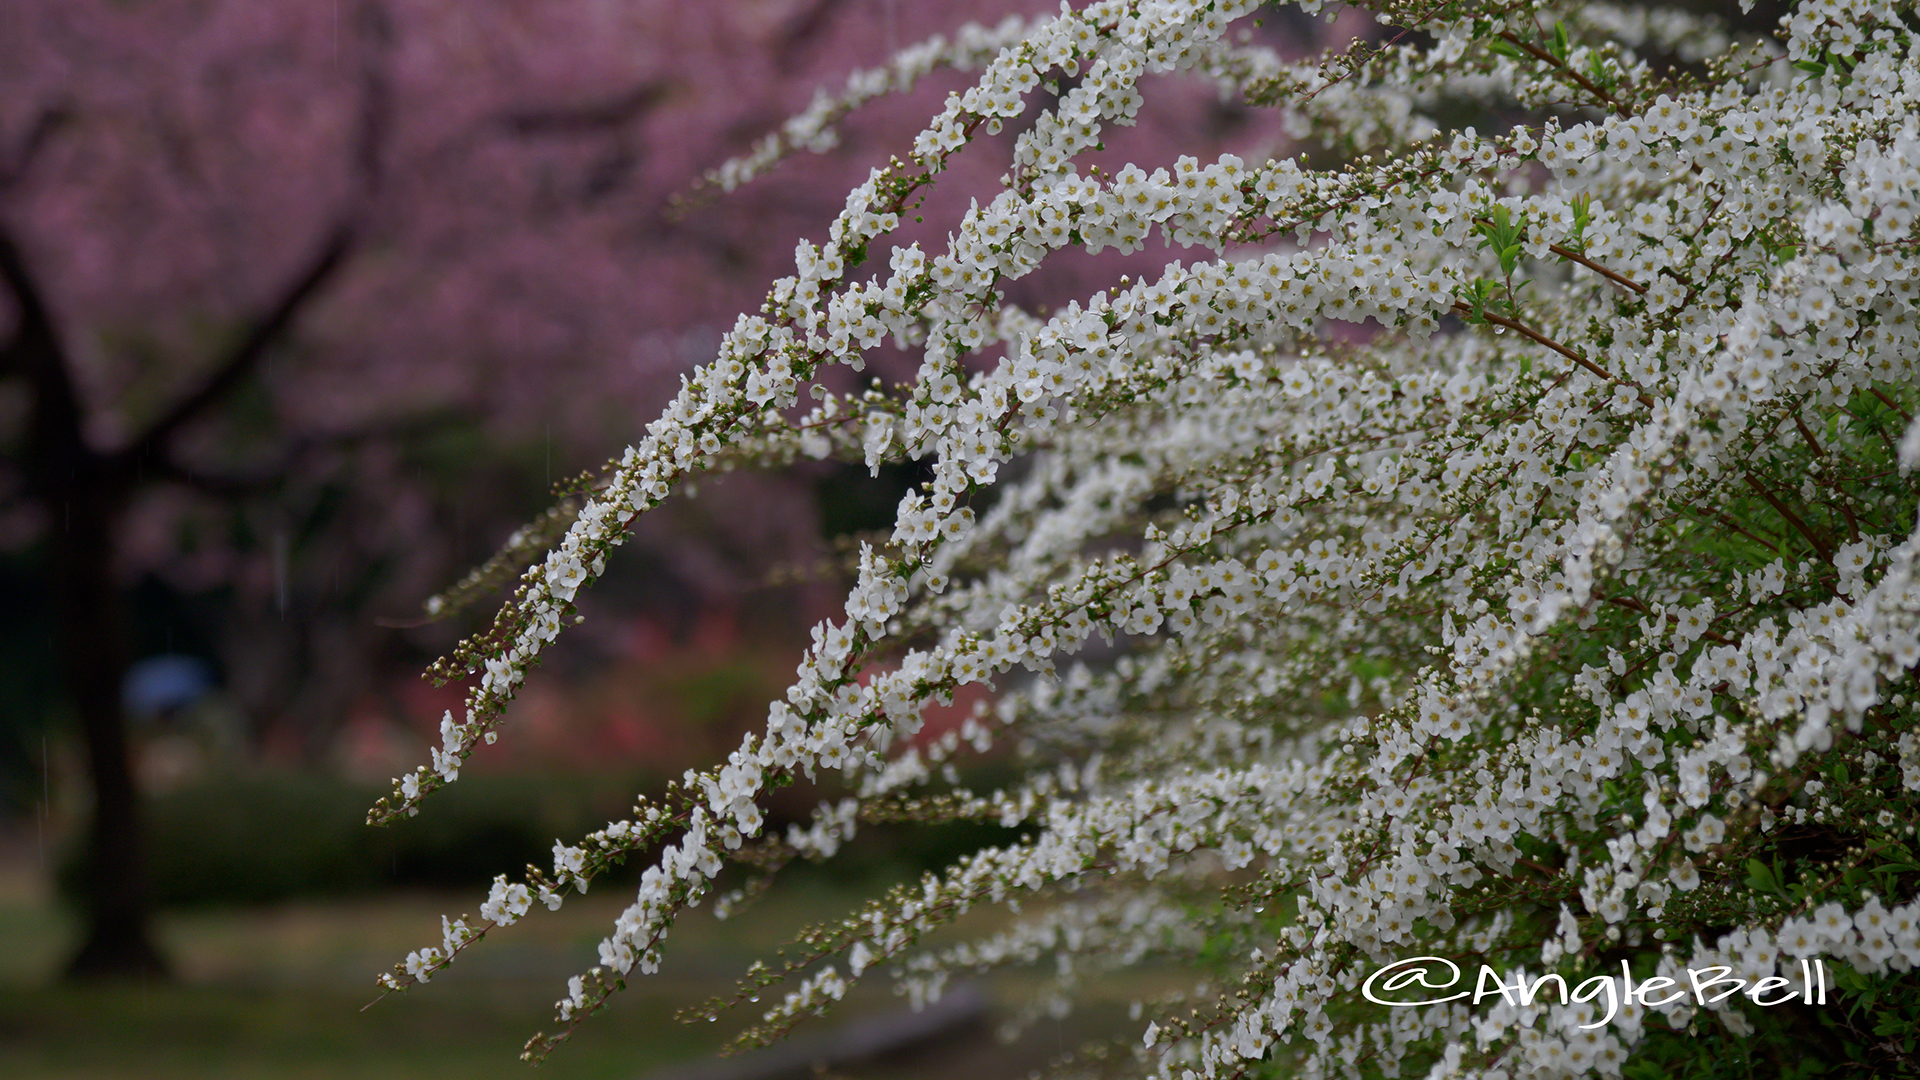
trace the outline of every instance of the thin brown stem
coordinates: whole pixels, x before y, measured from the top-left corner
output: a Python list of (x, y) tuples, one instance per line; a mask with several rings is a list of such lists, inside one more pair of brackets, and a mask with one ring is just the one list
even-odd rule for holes
[(1804, 422), (1797, 412), (1793, 417), (1794, 424), (1805, 441), (1816, 457), (1824, 458), (1826, 454), (1816, 439), (1813, 433)]
[[(1516, 320), (1491, 313), (1484, 313), (1482, 317), (1488, 322), (1514, 331), (1558, 353), (1608, 383), (1623, 382), (1578, 353)], [(1473, 308), (1461, 301), (1456, 300), (1453, 307), (1456, 312), (1470, 318), (1476, 317)], [(1643, 406), (1652, 407), (1653, 400), (1643, 392), (1636, 398)]]
[(1637, 294), (1645, 294), (1647, 287), (1590, 260), (1576, 252), (1557, 244), (1549, 244), (1549, 248), (1552, 252), (1598, 273), (1616, 284)]
[(1778, 542), (1761, 537), (1750, 531), (1729, 516), (1715, 511), (1707, 511), (1721, 525), (1753, 541), (1770, 550), (1778, 550), (1782, 547)]
[(1807, 523), (1794, 513), (1756, 477), (1750, 472), (1744, 474), (1744, 478), (1750, 487), (1810, 543), (1822, 561), (1831, 563), (1832, 557), (1827, 545), (1811, 528)]
[[(1587, 258), (1578, 252), (1557, 244), (1548, 244), (1549, 250), (1561, 257), (1577, 263), (1601, 275), (1616, 284), (1637, 294), (1643, 294), (1647, 291), (1646, 287)], [(1484, 218), (1475, 218), (1473, 223), (1492, 228), (1494, 223)]]
[[(1603, 602), (1645, 614), (1653, 614), (1644, 603), (1629, 597), (1605, 596), (1600, 598)], [(1700, 636), (1704, 639), (1719, 644), (1735, 644), (1731, 640), (1713, 631), (1704, 631)], [(1677, 615), (1669, 613), (1663, 617), (1668, 623), (1677, 624), (1679, 620)]]
[(1498, 36), (1538, 60), (1545, 62), (1562, 72), (1566, 77), (1601, 101), (1623, 118), (1631, 118), (1634, 114), (1632, 109), (1551, 53), (1531, 43), (1523, 41), (1510, 32), (1503, 31)]
[(1724, 200), (1725, 194), (1723, 190), (1716, 198), (1703, 216), (1701, 221), (1689, 238), (1689, 247), (1695, 245), (1712, 217)]
[(1888, 408), (1901, 417), (1904, 422), (1912, 423), (1912, 416), (1893, 402), (1890, 398), (1877, 388), (1869, 387), (1869, 391)]

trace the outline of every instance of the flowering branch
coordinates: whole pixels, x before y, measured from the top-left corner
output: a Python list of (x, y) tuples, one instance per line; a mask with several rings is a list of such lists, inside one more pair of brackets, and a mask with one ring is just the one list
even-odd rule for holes
[[(1595, 1001), (1432, 1008), (1386, 1021), (1353, 996), (1368, 972), (1409, 954), (1535, 967), (1575, 983), (1601, 955), (1677, 980), (1683, 964), (1721, 963), (1753, 982), (1825, 954), (1865, 981), (1920, 964), (1920, 858), (1906, 832), (1920, 778), (1920, 599), (1915, 358), (1920, 137), (1909, 78), (1920, 51), (1903, 19), (1829, 5), (1788, 19), (1784, 54), (1727, 53), (1650, 91), (1636, 48), (1721, 50), (1711, 19), (1580, 8), (1545, 47), (1503, 29), (1519, 4), (1379, 8), (1427, 41), (1295, 63), (1228, 34), (1249, 3), (1108, 2), (1010, 30), (900, 161), (872, 173), (818, 247), (811, 244), (634, 447), (591, 482), (566, 534), (547, 539), (499, 619), (437, 672), (486, 671), (463, 719), (448, 715), (432, 765), (403, 780), (382, 816), (405, 813), (456, 772), (637, 515), (703, 471), (832, 455), (869, 465), (929, 460), (931, 479), (902, 494), (890, 534), (861, 543), (842, 617), (821, 623), (763, 733), (577, 847), (556, 844), (554, 874), (497, 882), (484, 932), (641, 850), (662, 851), (532, 1057), (552, 1048), (632, 977), (656, 971), (663, 935), (733, 861), (767, 874), (790, 857), (831, 858), (863, 822), (897, 815), (992, 821), (1027, 831), (800, 937), (778, 969), (761, 964), (701, 1015), (788, 983), (754, 1031), (773, 1038), (880, 970), (919, 1003), (937, 998), (949, 972), (1057, 954), (1050, 995), (1153, 953), (1208, 967), (1234, 989), (1184, 1020), (1165, 1006), (1108, 1059), (1137, 1073), (1232, 1077), (1253, 1069), (1555, 1075), (1693, 1059), (1692, 1037), (1784, 1054), (1793, 1032), (1756, 1002), (1642, 1003), (1595, 1025)], [(1186, 69), (1365, 151), (1333, 171), (1228, 153), (1110, 169), (1080, 163), (1143, 108), (1145, 74)], [(944, 246), (895, 245), (869, 280), (854, 275), (957, 153), (1029, 107), (1027, 95), (1060, 72), (1079, 77), (1016, 138), (1002, 185), (955, 220)], [(1202, 252), (1033, 312), (1004, 292), (1066, 248), (1140, 256), (1153, 237)], [(891, 389), (830, 393), (823, 378), (888, 340), (922, 356), (916, 377)], [(847, 793), (780, 838), (764, 836), (767, 792), (835, 769)], [(1529, 115), (1503, 134), (1439, 130), (1419, 109), (1462, 93)], [(948, 767), (1007, 743), (1022, 751), (1020, 781), (992, 794), (966, 791)], [(1045, 903), (979, 941), (922, 943), (973, 905)], [(955, 731), (923, 737), (924, 710), (974, 685), (994, 695)], [(1566, 79), (1608, 108), (1590, 122), (1537, 115), (1559, 97)], [(1822, 536), (1793, 501), (1846, 519), (1845, 543)], [(1811, 558), (1767, 538), (1776, 517), (1810, 544)], [(1537, 345), (1569, 363), (1536, 374)]]

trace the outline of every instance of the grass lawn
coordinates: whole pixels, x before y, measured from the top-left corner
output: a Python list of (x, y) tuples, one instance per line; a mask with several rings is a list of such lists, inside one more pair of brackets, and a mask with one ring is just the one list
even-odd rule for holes
[[(593, 962), (595, 944), (622, 904), (620, 896), (588, 896), (486, 943), (429, 986), (374, 1002), (373, 976), (411, 948), (437, 942), (439, 915), (477, 898), (408, 896), (372, 901), (295, 904), (273, 909), (170, 915), (163, 920), (161, 937), (181, 977), (171, 985), (96, 987), (62, 986), (54, 977), (77, 932), (77, 924), (14, 874), (0, 897), (0, 1075), (19, 1080), (36, 1077), (375, 1078), (445, 1075), (524, 1078), (532, 1074), (516, 1057), (526, 1038), (548, 1021), (567, 974)], [(718, 1033), (676, 1024), (671, 1014), (699, 993), (723, 990), (727, 956), (699, 957), (701, 972), (639, 983), (538, 1071), (547, 1077), (642, 1077), (664, 1064), (712, 1054)]]
[[(55, 977), (78, 932), (75, 921), (51, 902), (35, 863), (0, 865), (0, 1076), (15, 1080), (141, 1077), (203, 1080), (438, 1077), (644, 1078), (670, 1065), (709, 1059), (745, 1015), (689, 1026), (674, 1021), (676, 1011), (724, 991), (754, 958), (768, 957), (800, 923), (841, 915), (865, 895), (815, 879), (724, 924), (699, 910), (676, 927), (661, 975), (637, 979), (535, 1073), (517, 1059), (526, 1037), (548, 1025), (567, 976), (595, 963), (595, 946), (628, 898), (620, 889), (573, 899), (557, 914), (543, 911), (477, 947), (431, 985), (374, 1004), (373, 978), (412, 948), (439, 943), (439, 916), (474, 909), (480, 896), (398, 896), (369, 900), (300, 903), (275, 908), (176, 914), (164, 917), (160, 934), (180, 977), (171, 984), (92, 988), (61, 985)], [(967, 1044), (855, 1071), (860, 1075), (975, 1078), (1003, 1074), (1020, 1076), (1122, 1020), (1126, 997), (1158, 988), (1114, 986), (1112, 999), (1061, 1022), (1046, 1020), (1011, 1048), (982, 1033), (967, 1037)], [(881, 984), (857, 987), (842, 1010), (815, 1025), (816, 1030), (902, 1005)], [(989, 999), (1008, 1003), (1026, 980), (1017, 976), (989, 984)]]

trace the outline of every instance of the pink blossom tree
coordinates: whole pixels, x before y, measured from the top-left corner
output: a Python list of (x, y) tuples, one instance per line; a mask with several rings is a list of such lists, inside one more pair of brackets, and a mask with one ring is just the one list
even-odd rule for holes
[[(396, 568), (354, 608), (333, 612), (345, 656), (379, 647), (377, 634), (350, 632), (449, 574), (448, 530), (417, 483), (391, 464), (395, 433), (435, 418), (476, 417), (500, 441), (550, 431), (563, 461), (601, 453), (655, 410), (716, 330), (788, 256), (763, 236), (800, 234), (829, 219), (843, 192), (946, 91), (938, 80), (867, 117), (847, 144), (806, 171), (714, 203), (669, 204), (706, 170), (772, 129), (820, 86), (942, 27), (942, 14), (886, 0), (703, 6), (650, 2), (485, 5), (359, 0), (324, 5), (27, 0), (11, 6), (0, 42), (0, 284), (0, 544), (41, 552), (55, 591), (63, 685), (84, 740), (95, 805), (89, 829), (88, 931), (71, 970), (85, 975), (164, 970), (149, 932), (138, 807), (120, 688), (129, 661), (125, 586), (155, 572), (188, 590), (233, 589), (232, 627), (259, 630), (286, 608), (285, 546), (215, 540), (187, 559), (178, 536), (194, 516), (254, 513), (300, 485), (341, 484), (358, 510), (331, 560), (357, 566), (382, 556)], [(259, 702), (289, 689), (244, 669)], [(1203, 94), (1187, 118), (1219, 115)]]

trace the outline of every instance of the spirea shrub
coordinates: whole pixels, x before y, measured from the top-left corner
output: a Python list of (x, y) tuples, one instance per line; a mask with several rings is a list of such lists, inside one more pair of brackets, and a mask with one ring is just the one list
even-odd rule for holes
[[(527, 1052), (538, 1059), (629, 981), (657, 970), (672, 922), (711, 891), (724, 866), (829, 857), (865, 820), (976, 819), (1026, 830), (804, 937), (776, 963), (748, 970), (736, 1001), (765, 1012), (748, 1038), (774, 1038), (870, 978), (926, 1003), (957, 973), (1043, 960), (1059, 997), (1129, 964), (1187, 964), (1196, 985), (1183, 1001), (1143, 1002), (1134, 1035), (1072, 1067), (1151, 1076), (1701, 1074), (1913, 1067), (1920, 933), (1914, 829), (1920, 760), (1911, 674), (1920, 657), (1915, 394), (1920, 58), (1911, 3), (1837, 0), (1798, 4), (1771, 38), (1738, 41), (1713, 18), (1600, 4), (1379, 2), (1380, 42), (1292, 62), (1234, 32), (1257, 12), (1244, 0), (1107, 0), (922, 46), (824, 99), (714, 183), (735, 184), (793, 150), (821, 146), (846, 108), (944, 65), (979, 69), (910, 148), (849, 194), (843, 211), (626, 453), (429, 610), (445, 615), (518, 574), (499, 616), (435, 670), (480, 678), (429, 764), (402, 778), (373, 820), (409, 815), (459, 771), (640, 515), (706, 472), (813, 457), (931, 462), (931, 479), (902, 498), (890, 538), (863, 546), (843, 617), (817, 625), (787, 693), (733, 754), (519, 878), (502, 876), (479, 910), (381, 979), (390, 990), (426, 982), (460, 954), (637, 853), (657, 853), (634, 898)], [(1190, 72), (1336, 146), (1344, 165), (1185, 156), (1101, 171), (1080, 161), (1113, 126), (1131, 124), (1156, 72)], [(1024, 116), (1005, 178), (929, 249), (888, 239), (968, 143)], [(1020, 310), (1001, 291), (1066, 249), (1168, 252), (1153, 270), (1047, 311)], [(847, 794), (783, 836), (769, 835), (761, 806), (770, 788), (836, 773)], [(828, 379), (889, 339), (922, 358), (916, 378), (844, 395)], [(964, 790), (947, 765), (1005, 742), (1020, 747), (1025, 779), (1000, 791)], [(991, 709), (940, 738), (916, 740), (924, 709), (973, 683), (993, 688)], [(982, 940), (927, 937), (981, 904), (1024, 912)], [(1466, 108), (1491, 130), (1440, 128)], [(1437, 960), (1469, 973), (1448, 990)]]

